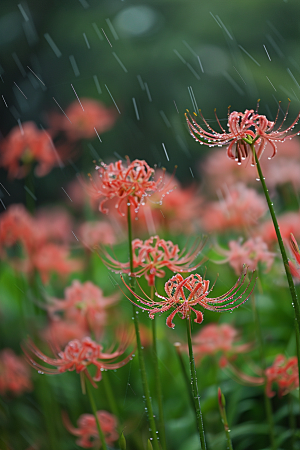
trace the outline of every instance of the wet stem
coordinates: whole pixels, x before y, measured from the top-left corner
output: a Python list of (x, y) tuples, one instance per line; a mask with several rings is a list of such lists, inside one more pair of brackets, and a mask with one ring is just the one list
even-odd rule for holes
[[(255, 160), (258, 173), (267, 202), (274, 226), (284, 266), (289, 287), (292, 299), (292, 303), (295, 314), (295, 325), (296, 343), (297, 351), (298, 367), (299, 379), (300, 377), (300, 310), (299, 303), (295, 287), (291, 273), (289, 267), (287, 255), (285, 249), (276, 216), (272, 201), (271, 200), (269, 194), (261, 168), (254, 146), (254, 143), (250, 144)], [(299, 390), (299, 403), (300, 401), (300, 388)]]
[(189, 353), (191, 380), (192, 390), (195, 409), (196, 414), (196, 418), (199, 435), (201, 444), (201, 449), (204, 450), (206, 449), (206, 444), (203, 423), (201, 408), (200, 403), (200, 399), (198, 391), (197, 380), (197, 375), (196, 370), (193, 353), (191, 334), (191, 320), (189, 315), (186, 321), (187, 329), (187, 334)]
[[(145, 400), (150, 428), (152, 438), (153, 450), (160, 450), (158, 443), (158, 437), (156, 431), (156, 426), (154, 418), (151, 400), (149, 387), (146, 374), (145, 364), (143, 352), (143, 348), (141, 343), (139, 327), (137, 309), (133, 303), (133, 317), (137, 344), (139, 364)], [(133, 262), (132, 239), (131, 212), (130, 204), (128, 206), (127, 212), (128, 234), (129, 247), (130, 267), (130, 271), (133, 275)], [(131, 274), (130, 279), (130, 287), (134, 292), (135, 286), (134, 278)]]
[(108, 450), (106, 443), (104, 434), (101, 428), (99, 420), (97, 414), (96, 404), (95, 403), (92, 391), (92, 387), (89, 380), (86, 377), (85, 381), (86, 383), (86, 387), (90, 403), (96, 422), (97, 427), (99, 435), (103, 450)]
[[(152, 335), (153, 345), (152, 360), (154, 368), (155, 380), (156, 392), (158, 405), (159, 415), (159, 427), (161, 443), (163, 450), (166, 450), (166, 439), (165, 434), (164, 415), (163, 411), (162, 392), (161, 383), (160, 381), (159, 370), (157, 352), (157, 342), (156, 325), (156, 321), (155, 317), (151, 320), (152, 326)], [(154, 288), (155, 287), (151, 286), (151, 297), (153, 300), (154, 294)]]

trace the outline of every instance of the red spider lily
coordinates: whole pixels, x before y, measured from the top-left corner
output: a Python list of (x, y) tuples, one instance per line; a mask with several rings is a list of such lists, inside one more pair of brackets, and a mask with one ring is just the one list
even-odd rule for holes
[(18, 126), (12, 129), (6, 138), (1, 143), (1, 151), (0, 166), (4, 167), (8, 170), (10, 178), (21, 178), (25, 176), (29, 169), (29, 165), (34, 161), (38, 162), (35, 171), (36, 175), (41, 177), (47, 174), (53, 167), (58, 165), (59, 157), (50, 136), (44, 131), (39, 130), (33, 122), (26, 122), (20, 127)]
[(272, 389), (272, 384), (275, 383), (278, 385), (278, 393), (280, 397), (287, 394), (292, 390), (296, 389), (299, 385), (298, 361), (296, 357), (287, 358), (283, 355), (279, 354), (275, 359), (273, 365), (266, 369), (265, 373), (266, 377), (266, 392), (269, 397), (273, 397), (276, 393)]
[[(231, 311), (246, 302), (253, 291), (255, 283), (255, 281), (252, 286), (253, 274), (249, 283), (244, 287), (247, 270), (239, 278), (235, 285), (226, 293), (216, 298), (209, 298), (208, 295), (213, 289), (209, 289), (209, 281), (204, 279), (198, 274), (193, 274), (184, 279), (179, 273), (174, 276), (165, 283), (165, 291), (168, 297), (164, 297), (155, 292), (155, 295), (162, 301), (156, 301), (147, 296), (143, 290), (141, 289), (146, 299), (138, 295), (127, 285), (122, 277), (122, 281), (128, 289), (141, 304), (136, 303), (128, 297), (130, 301), (140, 308), (149, 312), (149, 317), (153, 320), (155, 313), (162, 313), (172, 308), (175, 310), (167, 317), (166, 323), (170, 328), (174, 328), (173, 319), (177, 313), (181, 314), (183, 319), (189, 317), (192, 311), (196, 314), (195, 322), (200, 324), (203, 320), (203, 315), (201, 311), (196, 310), (193, 306), (199, 305), (208, 310), (218, 312)], [(186, 296), (184, 288), (190, 293)]]
[(296, 267), (294, 263), (290, 261), (289, 260), (289, 265), (291, 273), (295, 279), (300, 280), (300, 253), (298, 245), (296, 240), (293, 234), (291, 232), (290, 236), (290, 240), (289, 241), (290, 247), (294, 256), (295, 257), (298, 264), (298, 267)]
[(274, 260), (275, 253), (269, 251), (267, 245), (260, 236), (249, 239), (243, 243), (241, 238), (237, 240), (233, 240), (229, 242), (229, 250), (226, 250), (217, 245), (217, 252), (227, 257), (225, 259), (216, 263), (223, 263), (228, 262), (230, 266), (234, 269), (236, 274), (240, 273), (245, 263), (251, 272), (252, 271), (256, 270), (259, 262), (264, 264), (266, 271), (270, 270)]
[[(255, 110), (247, 110), (243, 113), (235, 111), (228, 115), (228, 134), (223, 127), (222, 127), (215, 111), (216, 120), (222, 132), (217, 132), (211, 127), (203, 116), (200, 109), (199, 112), (207, 130), (203, 129), (196, 121), (189, 111), (185, 114), (190, 133), (198, 143), (212, 147), (221, 146), (229, 144), (227, 151), (228, 157), (237, 161), (239, 164), (251, 154), (252, 160), (252, 164), (255, 165), (255, 159), (250, 146), (254, 145), (259, 160), (268, 141), (273, 149), (273, 153), (269, 159), (276, 155), (276, 142), (282, 142), (295, 136), (300, 134), (300, 132), (289, 135), (288, 134), (297, 124), (300, 117), (300, 111), (292, 125), (281, 131), (281, 129), (287, 117), (288, 113), (289, 105), (281, 123), (275, 131), (274, 128), (277, 123), (280, 107), (279, 108), (274, 122), (268, 120), (265, 115), (259, 115)], [(235, 152), (233, 149), (235, 144)]]
[[(71, 423), (67, 414), (63, 412), (62, 416), (63, 422), (67, 430), (72, 434), (78, 437), (76, 444), (84, 448), (99, 448), (100, 443), (98, 430), (95, 417), (91, 414), (82, 414), (79, 418), (77, 422), (79, 428), (75, 428)], [(117, 424), (117, 419), (111, 414), (106, 411), (101, 410), (97, 412), (97, 416), (102, 430), (104, 434), (106, 443), (111, 446), (118, 438), (119, 436), (116, 430)]]
[(0, 394), (3, 395), (8, 392), (12, 393), (15, 395), (20, 395), (24, 392), (29, 391), (33, 389), (32, 384), (30, 378), (30, 374), (29, 369), (25, 362), (23, 357), (16, 356), (12, 349), (7, 348), (0, 351)]
[(95, 166), (99, 174), (99, 179), (95, 181), (91, 177), (92, 185), (92, 190), (91, 195), (94, 199), (105, 198), (100, 202), (99, 210), (104, 213), (108, 213), (108, 209), (104, 208), (104, 203), (110, 199), (117, 198), (116, 207), (120, 215), (126, 215), (120, 210), (124, 204), (131, 205), (137, 214), (140, 206), (144, 204), (146, 197), (161, 189), (164, 185), (163, 180), (164, 176), (159, 177), (157, 181), (153, 181), (154, 170), (143, 160), (137, 159), (131, 162), (127, 157), (127, 167), (123, 165), (122, 160), (107, 165), (103, 163), (99, 166)]
[(130, 262), (122, 263), (114, 259), (104, 249), (99, 256), (104, 256), (104, 263), (111, 269), (119, 272), (123, 272), (131, 275), (137, 277), (144, 275), (150, 287), (155, 285), (155, 277), (165, 277), (165, 272), (162, 268), (167, 268), (175, 272), (190, 272), (196, 269), (202, 264), (203, 260), (192, 267), (192, 263), (203, 248), (203, 243), (197, 239), (189, 251), (185, 253), (186, 249), (180, 251), (178, 245), (160, 238), (156, 235), (151, 237), (143, 242), (142, 240), (136, 239), (132, 241), (133, 259), (133, 267), (139, 269), (132, 274), (130, 272)]
[[(127, 341), (120, 345), (116, 350), (111, 353), (104, 353), (102, 345), (98, 344), (88, 337), (86, 337), (81, 340), (76, 339), (69, 342), (63, 351), (56, 349), (57, 357), (53, 358), (47, 356), (39, 350), (30, 339), (23, 348), (28, 361), (33, 368), (43, 373), (52, 374), (57, 374), (66, 372), (76, 370), (76, 373), (85, 373), (95, 388), (96, 386), (93, 381), (100, 381), (102, 377), (101, 371), (106, 370), (113, 370), (122, 367), (132, 359), (132, 352), (121, 361), (117, 361), (120, 356), (123, 355), (127, 347)], [(96, 373), (92, 379), (86, 367), (93, 365), (96, 367)], [(47, 368), (35, 360), (33, 356), (34, 355), (47, 364), (54, 366), (56, 368)]]
[(205, 355), (215, 355), (219, 353), (222, 355), (219, 361), (220, 367), (225, 367), (228, 360), (239, 353), (244, 353), (250, 350), (252, 346), (250, 343), (237, 345), (239, 337), (238, 331), (229, 324), (218, 324), (212, 323), (203, 327), (198, 333), (193, 336), (193, 350), (196, 363), (200, 362)]

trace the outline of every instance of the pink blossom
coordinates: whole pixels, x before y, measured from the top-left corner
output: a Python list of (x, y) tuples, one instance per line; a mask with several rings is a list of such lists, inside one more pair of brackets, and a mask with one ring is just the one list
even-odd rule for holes
[(14, 127), (0, 145), (1, 153), (0, 165), (8, 170), (9, 176), (11, 178), (21, 178), (25, 176), (29, 169), (29, 165), (34, 162), (38, 163), (35, 170), (36, 176), (45, 176), (53, 167), (57, 165), (59, 159), (50, 136), (45, 131), (39, 130), (33, 122), (26, 122), (19, 126)]
[(239, 229), (257, 224), (259, 218), (263, 216), (267, 208), (267, 206), (264, 198), (253, 189), (247, 188), (243, 183), (238, 183), (225, 192), (224, 197), (217, 202), (213, 202), (203, 206), (201, 213), (201, 223), (205, 231), (209, 232), (218, 231), (222, 231), (228, 229)]
[(3, 395), (9, 392), (17, 396), (23, 394), (24, 392), (31, 391), (33, 388), (30, 378), (30, 372), (28, 367), (26, 363), (23, 358), (18, 356), (11, 349), (7, 348), (0, 351), (0, 394)]
[(87, 327), (86, 321), (83, 315), (76, 319), (78, 320), (68, 320), (56, 318), (50, 320), (50, 323), (42, 330), (41, 335), (44, 340), (50, 343), (56, 347), (65, 347), (67, 344), (69, 342), (76, 339), (80, 340), (90, 334), (90, 330)]
[(50, 124), (54, 133), (61, 131), (65, 132), (67, 136), (70, 140), (86, 139), (97, 138), (96, 130), (99, 135), (112, 128), (116, 119), (116, 115), (112, 110), (105, 107), (104, 104), (95, 100), (86, 98), (81, 98), (81, 106), (77, 100), (76, 100), (65, 109), (66, 116), (61, 114), (52, 113), (49, 118)]
[(63, 300), (52, 298), (50, 298), (50, 304), (47, 308), (53, 319), (57, 312), (64, 312), (64, 317), (67, 321), (71, 321), (81, 323), (84, 325), (86, 330), (92, 330), (98, 334), (106, 322), (106, 312), (107, 308), (115, 304), (118, 299), (119, 295), (113, 295), (109, 297), (104, 296), (102, 291), (99, 287), (88, 281), (84, 283), (74, 279), (71, 286), (65, 289), (65, 297)]
[[(75, 428), (71, 423), (67, 414), (63, 412), (63, 422), (67, 430), (73, 435), (78, 437), (76, 444), (84, 448), (89, 448), (94, 447), (98, 448), (101, 447), (98, 430), (95, 417), (91, 414), (84, 414), (80, 416), (77, 422), (78, 428)], [(97, 412), (97, 416), (100, 426), (105, 437), (105, 442), (110, 446), (117, 440), (119, 436), (116, 430), (117, 426), (117, 421), (116, 417), (106, 411), (101, 410)]]
[(212, 323), (202, 327), (200, 331), (193, 336), (193, 348), (195, 360), (199, 363), (205, 355), (216, 355), (217, 353), (221, 353), (220, 364), (223, 368), (228, 359), (230, 359), (235, 355), (239, 353), (245, 353), (251, 349), (251, 344), (243, 344), (237, 345), (238, 337), (239, 339), (238, 331), (229, 324), (216, 324)]
[(275, 254), (269, 251), (266, 243), (259, 236), (254, 238), (249, 239), (243, 243), (239, 240), (235, 241), (233, 240), (229, 242), (229, 250), (218, 247), (218, 251), (222, 254), (226, 256), (226, 259), (222, 261), (222, 263), (227, 262), (232, 266), (236, 274), (240, 274), (245, 264), (248, 267), (250, 271), (256, 270), (259, 262), (263, 263), (267, 271), (270, 270), (274, 260)]
[[(284, 240), (288, 241), (291, 233), (298, 239), (300, 238), (300, 212), (289, 212), (284, 214), (283, 214), (277, 218), (280, 229), (281, 236)], [(259, 228), (259, 235), (261, 235), (262, 239), (269, 244), (273, 243), (277, 243), (277, 238), (274, 226), (271, 219), (262, 224)]]
[(110, 223), (103, 221), (99, 221), (95, 222), (86, 222), (82, 224), (79, 228), (78, 232), (78, 236), (85, 247), (91, 250), (100, 245), (112, 245), (116, 243), (116, 235)]

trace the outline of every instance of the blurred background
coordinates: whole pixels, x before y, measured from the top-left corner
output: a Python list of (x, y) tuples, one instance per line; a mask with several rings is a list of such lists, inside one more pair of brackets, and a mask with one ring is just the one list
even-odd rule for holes
[[(144, 159), (151, 165), (165, 166), (170, 173), (177, 164), (177, 176), (184, 185), (201, 178), (198, 162), (204, 154), (213, 150), (201, 147), (189, 137), (183, 112), (200, 108), (214, 128), (218, 128), (214, 115), (215, 107), (222, 124), (226, 127), (227, 109), (230, 104), (232, 110), (255, 109), (257, 100), (261, 98), (260, 111), (271, 119), (275, 119), (279, 99), (285, 112), (290, 97), (291, 103), (289, 118), (294, 119), (299, 109), (300, 87), (299, 17), (300, 5), (298, 0), (256, 0), (249, 2), (212, 0), (208, 1), (189, 1), (71, 0), (59, 1), (35, 0), (21, 1), (1, 0), (0, 34), (1, 138), (5, 138), (12, 129), (27, 121), (34, 121), (39, 129), (51, 130), (51, 117), (55, 114), (61, 117), (71, 103), (89, 98), (102, 102), (114, 117), (114, 124), (104, 132), (81, 141), (60, 166), (52, 170), (47, 177), (35, 179), (37, 204), (53, 202), (65, 195), (61, 189), (80, 172), (87, 173), (93, 169), (95, 159), (107, 161), (125, 157)], [(1, 199), (5, 205), (25, 201), (24, 180), (8, 180), (6, 170), (1, 168), (0, 175), (10, 196), (1, 188)]]

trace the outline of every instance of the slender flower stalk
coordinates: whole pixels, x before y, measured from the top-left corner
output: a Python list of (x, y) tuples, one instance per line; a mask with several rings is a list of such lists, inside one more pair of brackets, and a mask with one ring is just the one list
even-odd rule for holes
[(190, 366), (191, 380), (193, 397), (196, 414), (197, 426), (199, 434), (201, 446), (201, 449), (204, 450), (206, 449), (206, 444), (203, 423), (202, 414), (201, 410), (199, 392), (198, 394), (197, 375), (196, 370), (193, 353), (191, 334), (191, 325), (190, 314), (187, 321), (186, 319), (187, 333), (189, 353)]
[[(272, 201), (271, 201), (259, 161), (253, 142), (248, 141), (252, 151), (255, 161), (257, 169), (262, 186), (267, 202), (274, 226), (280, 249), (288, 283), (292, 299), (292, 304), (294, 308), (296, 323), (295, 321), (296, 344), (297, 348), (298, 366), (299, 378), (300, 376), (300, 309), (299, 302), (291, 272), (287, 255), (283, 242), (275, 212)], [(299, 391), (299, 402), (300, 400), (300, 389)]]
[[(255, 300), (255, 296), (252, 294), (252, 307), (254, 315), (254, 319), (256, 327), (257, 337), (258, 337), (260, 354), (261, 366), (263, 371), (264, 377), (264, 383), (266, 387), (266, 377), (265, 373), (266, 369), (265, 353), (264, 348), (264, 343), (258, 312), (256, 306)], [(272, 412), (272, 407), (270, 399), (267, 394), (264, 387), (264, 398), (266, 414), (269, 427), (271, 446), (272, 450), (276, 450), (275, 436), (274, 429), (274, 422)]]
[[(143, 348), (141, 342), (138, 319), (138, 316), (135, 304), (133, 304), (133, 317), (136, 336), (139, 363), (146, 405), (152, 438), (153, 448), (155, 450), (159, 450), (158, 437), (156, 431), (156, 426), (154, 418), (153, 411), (148, 382), (147, 380), (145, 364), (143, 353)], [(130, 272), (133, 273), (133, 262), (132, 239), (131, 212), (130, 208), (131, 206), (130, 203), (127, 207), (128, 238), (129, 244), (129, 252), (130, 268)], [(131, 291), (134, 292), (135, 287), (135, 283), (134, 276), (130, 278)]]
[(90, 383), (88, 377), (86, 380), (86, 386), (89, 399), (92, 410), (95, 417), (96, 422), (98, 431), (99, 432), (100, 442), (101, 440), (103, 450), (107, 450), (107, 447), (104, 434), (100, 425), (99, 418), (98, 420), (97, 410), (94, 399)]
[(221, 391), (220, 386), (218, 389), (218, 400), (220, 412), (226, 436), (227, 446), (228, 450), (233, 450), (232, 444), (230, 436), (230, 432), (228, 424), (225, 406), (226, 406), (224, 394)]
[[(164, 417), (162, 397), (162, 391), (160, 379), (158, 362), (157, 349), (157, 341), (156, 324), (155, 317), (152, 323), (152, 336), (153, 346), (152, 359), (154, 368), (155, 382), (156, 392), (158, 405), (159, 415), (159, 427), (160, 437), (161, 443), (163, 450), (166, 450), (166, 439), (165, 432)], [(154, 289), (151, 285), (151, 299), (154, 295)]]

